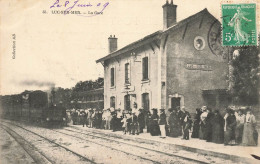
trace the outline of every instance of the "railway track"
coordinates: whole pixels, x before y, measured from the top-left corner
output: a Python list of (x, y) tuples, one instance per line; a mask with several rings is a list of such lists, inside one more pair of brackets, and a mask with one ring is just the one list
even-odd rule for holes
[(22, 148), (33, 160), (35, 163), (40, 164), (54, 164), (54, 162), (43, 154), (43, 153), (39, 151), (31, 144), (22, 138), (21, 136), (11, 129), (1, 124), (0, 123), (0, 127), (8, 133)]
[[(85, 139), (87, 138), (77, 136), (62, 132), (63, 131), (69, 131), (74, 133), (78, 133), (83, 135), (86, 137), (90, 137), (88, 136), (99, 138), (103, 140), (105, 140), (109, 142), (107, 143), (117, 143), (117, 144), (130, 146), (132, 147), (141, 149), (163, 155), (171, 157), (176, 158), (179, 163), (183, 163), (186, 161), (189, 161), (193, 163), (208, 164), (212, 162), (207, 162), (200, 160), (192, 158), (181, 156), (176, 154), (170, 153), (165, 152), (153, 149), (142, 146), (139, 145), (141, 144), (135, 144), (128, 142), (124, 142), (116, 140), (114, 140), (118, 138), (112, 137), (111, 138), (105, 137), (105, 135), (103, 134), (99, 134), (95, 132), (85, 133), (69, 129), (63, 129), (58, 131), (56, 130), (54, 131), (61, 133), (65, 135), (69, 135), (69, 136), (77, 138), (82, 139), (89, 141), (89, 140)], [(157, 163), (159, 162), (152, 160), (151, 160), (152, 162)], [(97, 134), (99, 135), (94, 135), (93, 133)], [(97, 142), (96, 144), (102, 144)], [(124, 152), (129, 154), (131, 154), (128, 152)], [(184, 160), (183, 162), (179, 162), (183, 160)], [(110, 145), (109, 145), (111, 149), (111, 144)], [(121, 151), (123, 150), (119, 150), (117, 151)], [(110, 139), (113, 138), (115, 138), (114, 139)], [(145, 157), (140, 157), (143, 158)], [(131, 155), (133, 155), (132, 153)], [(150, 160), (149, 158), (148, 160)]]
[[(57, 147), (63, 149), (68, 152), (69, 152), (78, 157), (80, 161), (84, 161), (84, 163), (88, 162), (86, 163), (97, 164), (94, 161), (89, 159), (84, 156), (61, 145), (51, 140), (36, 133), (23, 127), (12, 123), (6, 122), (4, 122), (20, 128), (29, 133), (50, 143), (53, 147), (54, 144), (56, 148)], [(24, 139), (23, 138), (22, 136), (17, 133), (9, 127), (1, 123), (0, 122), (0, 126), (4, 129), (13, 137), (17, 140), (18, 140), (16, 136), (20, 136), (18, 137), (25, 142), (30, 143)], [(39, 155), (33, 154), (30, 152), (29, 151), (29, 150), (33, 150), (32, 147), (28, 149), (28, 148), (23, 147), (28, 154), (37, 162), (35, 163), (46, 163), (46, 162), (42, 162), (42, 159), (44, 158), (40, 158)], [(43, 153), (41, 151), (37, 150), (41, 156), (45, 158), (45, 160), (43, 161), (49, 161), (49, 163), (57, 163), (49, 158)], [(17, 142), (20, 143), (22, 142)], [(35, 148), (34, 149), (35, 151)]]
[[(183, 152), (179, 153), (179, 151), (172, 148), (170, 151), (165, 151), (158, 147), (158, 145), (153, 145), (140, 142), (127, 140), (117, 137), (113, 136), (109, 136), (103, 133), (90, 130), (88, 133), (79, 128), (75, 128), (54, 129), (47, 129), (53, 132), (53, 134), (58, 133), (61, 135), (71, 137), (89, 143), (95, 144), (101, 147), (105, 147), (119, 153), (123, 153), (127, 155), (127, 156), (131, 156), (136, 157), (145, 161), (148, 161), (143, 163), (172, 163), (176, 164), (197, 163), (223, 163), (223, 161), (215, 161), (208, 157), (204, 158), (196, 156), (196, 153), (190, 153), (182, 154)], [(51, 140), (21, 126), (16, 124), (17, 123), (5, 122), (7, 123), (25, 130), (36, 135), (48, 140), (52, 142)], [(64, 147), (67, 151), (71, 151), (69, 149), (56, 143), (54, 143), (58, 146)], [(82, 157), (83, 156), (76, 152), (74, 152), (78, 155)], [(228, 163), (234, 163), (232, 161), (228, 161)], [(169, 159), (171, 160), (165, 161), (162, 160)], [(224, 159), (225, 163), (227, 163)], [(90, 163), (89, 159), (88, 160)], [(90, 161), (93, 162), (95, 161)]]
[[(103, 137), (91, 134), (82, 133), (72, 130), (65, 129), (53, 130), (52, 128), (53, 133), (59, 133), (63, 135), (65, 135), (95, 144), (113, 150), (117, 152), (123, 153), (127, 155), (136, 157), (145, 161), (148, 161), (143, 163), (153, 163), (157, 164), (162, 163), (167, 163), (169, 162), (164, 162), (165, 158), (167, 158), (171, 159), (171, 163), (177, 164), (196, 163), (204, 163), (202, 164), (209, 163), (209, 162), (202, 161), (194, 159), (188, 158), (183, 157), (160, 151), (147, 148), (133, 144), (121, 142), (105, 137)], [(6, 123), (11, 124), (18, 127), (37, 135), (36, 133), (29, 130), (15, 123), (6, 122)], [(138, 152), (144, 152), (145, 150), (146, 154), (144, 155), (136, 153)], [(125, 148), (126, 149), (121, 149), (121, 147)], [(131, 150), (135, 150), (132, 153)], [(129, 146), (126, 148), (124, 147)]]
[[(99, 142), (95, 142), (92, 140), (88, 140), (81, 137), (78, 137), (74, 135), (71, 135), (57, 131), (58, 130), (54, 130), (48, 129), (50, 130), (54, 133), (58, 133), (72, 137), (82, 140), (92, 143), (93, 143), (100, 146), (105, 147), (109, 149), (113, 150), (117, 152), (123, 153), (127, 155), (133, 156), (143, 160), (143, 161), (147, 161), (143, 163), (150, 163), (157, 164), (162, 163), (155, 160), (152, 160), (148, 158), (143, 157), (135, 154), (124, 151), (119, 149), (113, 148), (109, 146), (107, 146), (103, 144), (97, 143)], [(17, 123), (8, 122), (4, 122), (13, 126), (14, 126), (18, 127), (24, 130), (34, 134), (41, 137), (41, 138), (46, 139), (51, 142), (54, 142), (45, 137), (41, 136), (36, 133), (21, 126), (16, 124)], [(184, 162), (176, 161), (174, 162), (177, 164), (184, 164)], [(61, 145), (60, 145), (60, 146), (64, 147)], [(56, 142), (55, 144), (57, 144)]]
[(160, 154), (179, 159), (184, 159), (182, 160), (190, 161), (193, 163), (230, 163), (228, 164), (234, 163), (238, 163), (236, 162), (231, 160), (214, 157), (203, 154), (186, 151), (175, 147), (171, 147), (167, 146), (166, 149), (168, 150), (165, 150), (165, 146), (161, 146), (160, 143), (154, 142), (155, 143), (147, 142), (140, 141), (137, 139), (133, 140), (127, 137), (127, 138), (122, 137), (114, 135), (104, 133), (100, 132), (90, 129), (87, 130), (90, 132), (82, 132), (83, 130), (78, 127), (73, 127), (68, 128), (61, 129), (63, 130), (81, 134), (84, 135), (90, 136), (102, 139), (102, 140), (106, 140), (111, 143), (113, 142), (122, 145), (127, 145), (133, 147), (139, 148), (144, 150), (151, 151), (155, 152), (160, 155)]
[[(160, 164), (161, 162), (147, 158), (146, 158), (142, 156), (134, 154), (136, 153), (131, 153), (128, 151), (121, 150), (117, 148), (111, 146), (111, 142), (115, 142), (119, 144), (122, 144), (122, 142), (118, 142), (110, 139), (107, 139), (103, 137), (99, 137), (92, 135), (87, 135), (90, 136), (103, 139), (109, 141), (110, 141), (110, 143), (109, 145), (105, 145), (102, 143), (96, 142), (92, 140), (87, 139), (83, 137), (78, 137), (80, 136), (73, 135), (59, 131), (55, 131), (57, 130), (54, 131), (62, 134), (67, 135), (68, 135), (72, 137), (87, 141), (94, 143), (98, 145), (106, 147), (111, 149), (114, 150), (125, 153), (125, 154), (135, 156), (144, 160), (149, 161), (153, 163)], [(174, 158), (178, 157), (171, 154), (158, 151), (146, 148), (139, 146), (123, 143), (123, 144), (131, 146), (135, 148), (139, 148), (150, 151), (156, 153), (160, 153), (164, 155), (167, 155), (171, 157), (176, 157)], [(176, 163), (183, 164), (187, 162), (187, 161), (182, 161), (183, 159), (187, 160), (187, 158), (179, 157), (177, 158), (184, 158), (182, 159), (178, 159), (174, 162)], [(207, 164), (209, 163), (193, 159), (190, 159), (189, 161), (193, 163), (200, 163)]]

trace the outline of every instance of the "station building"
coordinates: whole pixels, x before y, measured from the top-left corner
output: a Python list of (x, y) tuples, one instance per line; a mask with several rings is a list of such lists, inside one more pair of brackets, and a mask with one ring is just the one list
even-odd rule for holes
[(117, 38), (111, 35), (108, 39), (109, 51), (108, 55), (95, 61), (104, 65), (104, 108), (113, 107), (123, 109), (131, 109), (136, 103), (138, 108), (142, 107), (146, 110), (150, 110), (153, 108), (163, 109), (174, 108), (178, 106), (185, 106), (188, 111), (194, 112), (196, 108), (206, 105), (213, 107), (219, 107), (224, 106), (227, 102), (226, 91), (228, 87), (228, 55), (225, 50), (221, 45), (221, 23), (205, 9), (181, 21), (177, 22), (176, 18), (177, 14), (177, 5), (167, 1), (165, 5), (162, 6), (163, 10), (163, 29), (155, 32), (147, 36), (120, 49), (117, 49)]

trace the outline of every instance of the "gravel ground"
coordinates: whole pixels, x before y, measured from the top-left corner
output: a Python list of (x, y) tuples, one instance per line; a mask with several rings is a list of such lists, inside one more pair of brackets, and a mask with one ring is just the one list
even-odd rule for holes
[[(64, 135), (60, 133), (55, 132), (52, 130), (43, 128), (35, 127), (31, 127), (23, 125), (23, 127), (43, 136), (71, 150), (76, 152), (81, 155), (92, 160), (96, 163), (127, 163), (131, 164), (136, 163), (152, 163), (154, 162), (141, 159), (135, 156), (129, 155), (118, 151), (114, 151), (109, 148), (79, 139)], [(75, 160), (76, 156), (66, 151), (62, 151), (59, 147), (51, 145), (46, 141), (41, 138), (37, 137), (29, 132), (25, 131), (22, 129), (12, 125), (4, 123), (6, 125), (22, 136), (28, 141), (40, 150), (44, 154), (51, 159), (56, 163), (79, 163), (80, 161)]]
[(1, 149), (0, 152), (0, 163), (3, 164), (33, 164), (34, 162), (34, 161), (24, 149), (15, 140), (11, 135), (7, 133), (4, 129), (0, 128), (0, 135), (1, 133), (0, 142)]
[[(153, 144), (149, 143), (142, 142), (137, 140), (134, 141), (129, 139), (112, 136), (108, 134), (102, 133), (97, 132), (99, 131), (93, 131), (93, 129), (87, 128), (84, 129), (80, 127), (66, 127), (58, 131), (66, 131), (67, 134), (69, 130), (70, 131), (76, 133), (85, 134), (85, 138), (87, 134), (98, 137), (105, 138), (111, 141), (110, 144), (113, 143), (121, 143), (119, 144), (126, 143), (122, 145), (121, 146), (127, 147), (125, 144), (130, 144), (137, 147), (141, 147), (146, 149), (150, 149), (175, 155), (180, 156), (189, 157), (187, 158), (195, 159), (209, 163), (220, 163), (218, 164), (227, 163), (231, 164), (234, 163), (238, 164), (237, 163), (230, 160), (227, 160), (222, 158), (214, 157), (210, 156), (183, 150), (183, 149), (178, 148), (173, 146), (169, 146), (164, 144), (160, 144), (155, 142)], [(178, 159), (174, 161), (180, 161), (178, 162), (186, 163), (187, 162), (177, 158)], [(170, 161), (162, 161), (163, 163), (166, 162), (168, 163)], [(103, 139), (102, 138), (100, 142), (102, 142)], [(164, 160), (168, 158), (163, 158)], [(157, 155), (158, 157), (158, 152)], [(146, 155), (145, 153), (144, 156)]]
[[(179, 164), (200, 163), (174, 156), (177, 155), (199, 160), (208, 163), (233, 163), (232, 161), (226, 160), (220, 158), (212, 157), (186, 151), (173, 147), (157, 144), (150, 144), (111, 136), (107, 134), (94, 132), (93, 129), (83, 129), (79, 127), (69, 127), (54, 129), (49, 129), (17, 123), (10, 124), (10, 120), (9, 123), (2, 123), (9, 127), (32, 144), (43, 154), (54, 163), (86, 163), (86, 161), (69, 151), (64, 149), (64, 148), (68, 149), (81, 155), (95, 163), (131, 164), (138, 163), (166, 163)], [(50, 142), (23, 129), (14, 125), (14, 124), (21, 126), (31, 131), (56, 143), (56, 144), (51, 144)], [(64, 147), (62, 149), (58, 144)]]

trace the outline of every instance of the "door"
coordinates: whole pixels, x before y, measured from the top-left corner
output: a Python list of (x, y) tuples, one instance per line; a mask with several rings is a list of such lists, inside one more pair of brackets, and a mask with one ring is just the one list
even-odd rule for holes
[(130, 110), (130, 95), (125, 95), (124, 98), (124, 109), (126, 110)]
[(175, 108), (179, 106), (180, 108), (180, 104), (181, 98), (180, 97), (175, 97), (171, 98), (171, 108), (173, 109), (177, 109)]
[(149, 93), (143, 93), (142, 96), (142, 106), (144, 109), (144, 111), (149, 111)]

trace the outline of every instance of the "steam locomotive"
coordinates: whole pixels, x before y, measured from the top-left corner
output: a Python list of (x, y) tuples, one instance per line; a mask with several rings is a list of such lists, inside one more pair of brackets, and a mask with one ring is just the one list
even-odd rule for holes
[(8, 119), (16, 120), (20, 120), (41, 123), (45, 125), (56, 124), (66, 125), (66, 109), (61, 105), (63, 104), (55, 104), (54, 105), (53, 100), (55, 97), (53, 92), (49, 93), (38, 90), (36, 91), (27, 91), (23, 92), (20, 94), (12, 95), (0, 96), (0, 103), (1, 117)]

